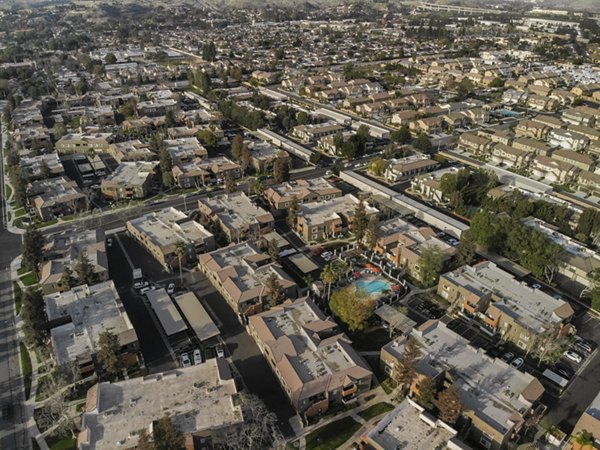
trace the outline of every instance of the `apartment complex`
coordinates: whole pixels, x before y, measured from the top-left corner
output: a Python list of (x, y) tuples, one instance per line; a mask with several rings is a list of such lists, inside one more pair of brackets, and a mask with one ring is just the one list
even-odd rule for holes
[(187, 448), (195, 448), (194, 441), (201, 438), (204, 442), (209, 441), (211, 446), (225, 442), (235, 434), (236, 427), (244, 421), (241, 407), (237, 401), (237, 389), (226, 359), (218, 358), (185, 368), (116, 382), (102, 382), (95, 385), (88, 391), (82, 419), (82, 426), (77, 441), (77, 450), (113, 450), (117, 448), (131, 449), (136, 447), (140, 430), (146, 430), (150, 436), (156, 422), (166, 415), (170, 417), (174, 425), (184, 436)]
[[(296, 230), (306, 242), (314, 242), (321, 239), (325, 239), (342, 235), (347, 232), (352, 230), (352, 224), (356, 208), (360, 201), (353, 195), (347, 195), (320, 202), (313, 202), (300, 205), (297, 222)], [(379, 213), (379, 211), (365, 202), (365, 208), (367, 219), (371, 216)]]
[(296, 298), (298, 289), (296, 284), (278, 264), (272, 263), (269, 255), (259, 252), (252, 243), (245, 242), (237, 244), (233, 244), (199, 256), (199, 269), (206, 274), (213, 285), (223, 296), (232, 308), (240, 317), (244, 315), (248, 316), (262, 311), (269, 299), (269, 292), (266, 286), (267, 279), (271, 276), (275, 275), (284, 292), (286, 298)]
[(270, 187), (264, 191), (264, 195), (268, 202), (274, 209), (283, 210), (289, 208), (295, 198), (299, 203), (321, 202), (342, 196), (342, 191), (323, 178), (315, 178), (317, 179), (291, 181)]
[(46, 311), (49, 323), (50, 333), (50, 346), (58, 366), (68, 366), (74, 363), (83, 377), (91, 375), (95, 370), (94, 356), (97, 350), (98, 340), (102, 332), (109, 330), (118, 337), (121, 348), (121, 358), (126, 365), (134, 365), (138, 363), (137, 354), (139, 350), (138, 338), (126, 312), (113, 282), (108, 281), (91, 286), (85, 285), (76, 287), (66, 292), (50, 294), (44, 297)]
[(245, 193), (240, 192), (209, 198), (203, 198), (198, 201), (199, 209), (201, 214), (216, 225), (225, 235), (229, 242), (237, 242), (249, 239), (255, 239), (267, 233), (271, 232), (274, 228), (274, 220), (273, 215), (260, 207), (255, 205)]
[(88, 204), (86, 195), (80, 190), (75, 181), (72, 181), (65, 177), (59, 177), (39, 180), (32, 183), (29, 189), (28, 194), (30, 198), (30, 203), (39, 217), (45, 221), (60, 217), (74, 214), (88, 209)]
[(336, 402), (347, 404), (356, 401), (358, 395), (371, 389), (373, 375), (368, 365), (352, 347), (350, 341), (338, 328), (337, 324), (326, 317), (310, 299), (303, 298), (293, 301), (288, 301), (265, 312), (250, 317), (248, 321), (248, 330), (265, 356), (279, 380), (293, 407), (300, 413), (307, 417), (326, 413), (330, 405)]
[(90, 151), (97, 153), (106, 153), (112, 139), (112, 133), (106, 133), (86, 134), (78, 133), (70, 133), (65, 135), (54, 144), (59, 154), (72, 154), (76, 153), (80, 154), (84, 154)]
[(539, 402), (544, 390), (540, 382), (533, 376), (518, 370), (499, 359), (492, 359), (482, 350), (470, 346), (467, 340), (446, 327), (444, 323), (431, 319), (409, 334), (398, 338), (387, 344), (381, 350), (381, 362), (386, 373), (394, 376), (394, 372), (403, 353), (407, 339), (412, 338), (418, 342), (422, 355), (416, 364), (417, 378), (410, 390), (418, 389), (418, 380), (425, 375), (438, 381), (439, 385), (446, 386), (452, 383), (457, 387), (463, 407), (463, 415), (472, 422), (469, 432), (470, 437), (486, 449), (497, 450), (504, 448), (510, 442), (516, 442), (526, 420), (537, 417), (544, 408)]
[(214, 236), (202, 225), (189, 217), (184, 213), (172, 207), (169, 207), (128, 221), (126, 225), (127, 231), (168, 271), (179, 267), (179, 256), (176, 252), (176, 245), (180, 242), (185, 245), (185, 251), (181, 258), (181, 265), (186, 265), (196, 263), (198, 254), (214, 250), (215, 246)]
[(101, 182), (101, 193), (108, 198), (115, 200), (128, 199), (139, 199), (147, 197), (151, 190), (157, 164), (156, 162), (134, 161), (136, 162), (121, 162), (115, 171)]
[(441, 276), (436, 292), (457, 307), (464, 313), (480, 317), (489, 330), (500, 335), (504, 339), (512, 342), (524, 350), (544, 344), (538, 339), (549, 339), (570, 333), (572, 328), (569, 324), (574, 312), (569, 303), (551, 296), (522, 282), (517, 281), (514, 277), (491, 262), (487, 261), (473, 266), (465, 266)]

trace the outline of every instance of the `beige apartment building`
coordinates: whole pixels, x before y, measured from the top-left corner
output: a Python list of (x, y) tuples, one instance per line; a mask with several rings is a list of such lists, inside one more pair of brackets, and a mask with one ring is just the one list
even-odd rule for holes
[(342, 191), (323, 178), (315, 178), (317, 179), (290, 181), (279, 185), (272, 186), (265, 190), (264, 195), (266, 199), (274, 209), (283, 210), (288, 208), (296, 198), (299, 203), (321, 202), (342, 196)]
[(116, 170), (101, 182), (101, 191), (104, 196), (113, 200), (132, 199), (139, 199), (147, 197), (151, 190), (153, 180), (155, 176), (157, 163), (155, 162), (136, 161), (134, 162), (124, 162), (119, 165)]

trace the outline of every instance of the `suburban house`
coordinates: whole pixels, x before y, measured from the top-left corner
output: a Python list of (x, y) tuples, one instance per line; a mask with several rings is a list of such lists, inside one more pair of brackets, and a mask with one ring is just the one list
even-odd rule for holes
[(448, 199), (445, 198), (440, 186), (441, 179), (446, 174), (454, 174), (459, 170), (454, 167), (450, 167), (419, 175), (418, 175), (411, 179), (411, 191), (426, 199), (431, 200), (437, 203), (445, 203)]
[(437, 169), (440, 165), (437, 161), (427, 158), (420, 154), (398, 159), (389, 159), (388, 162), (389, 163), (384, 173), (385, 179), (389, 182), (395, 183), (401, 180)]
[(589, 138), (586, 136), (573, 131), (561, 129), (553, 129), (549, 135), (549, 144), (554, 147), (560, 147), (567, 150), (578, 151), (585, 149), (589, 144)]
[(587, 171), (592, 171), (595, 165), (595, 160), (590, 156), (584, 153), (580, 153), (575, 151), (569, 150), (562, 150), (557, 150), (552, 153), (551, 158), (565, 163), (570, 164), (582, 170)]
[(128, 141), (113, 143), (108, 146), (107, 152), (119, 163), (126, 161), (136, 161), (140, 160), (147, 161), (157, 158), (157, 155), (148, 148), (148, 145), (143, 143), (139, 140), (131, 140)]
[(555, 159), (542, 155), (538, 155), (532, 159), (531, 170), (533, 175), (539, 177), (544, 178), (551, 183), (554, 182), (562, 184), (571, 182), (576, 179), (579, 169), (572, 164)]
[(494, 145), (491, 151), (491, 161), (504, 164), (509, 167), (519, 168), (528, 166), (532, 157), (532, 153), (522, 150), (516, 148), (511, 146), (498, 143)]
[(493, 144), (491, 140), (485, 137), (472, 133), (462, 133), (458, 140), (458, 147), (471, 153), (479, 155), (485, 155), (489, 153)]
[(315, 179), (291, 181), (267, 188), (264, 192), (264, 196), (273, 209), (284, 210), (290, 207), (295, 198), (300, 203), (320, 202), (325, 201), (342, 196), (342, 191), (323, 178), (317, 178)]

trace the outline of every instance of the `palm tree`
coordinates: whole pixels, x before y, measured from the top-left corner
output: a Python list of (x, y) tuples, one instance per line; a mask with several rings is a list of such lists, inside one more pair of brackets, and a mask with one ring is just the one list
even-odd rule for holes
[(594, 437), (592, 433), (586, 430), (582, 430), (574, 436), (574, 442), (578, 444), (579, 448), (580, 449), (584, 449), (588, 447), (591, 447), (594, 443)]
[(324, 268), (321, 274), (321, 278), (323, 282), (325, 282), (328, 286), (328, 290), (327, 299), (329, 299), (331, 295), (331, 285), (337, 281), (337, 275), (334, 268), (332, 264), (327, 264)]
[(178, 256), (179, 267), (180, 277), (180, 283), (183, 283), (182, 274), (182, 258), (185, 254), (186, 250), (186, 246), (184, 242), (180, 241), (176, 241), (174, 249), (174, 253)]

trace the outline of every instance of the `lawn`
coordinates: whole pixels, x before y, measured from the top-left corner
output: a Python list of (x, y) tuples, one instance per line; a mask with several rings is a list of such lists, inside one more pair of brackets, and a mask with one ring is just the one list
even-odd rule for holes
[(31, 271), (30, 270), (27, 266), (22, 265), (21, 266), (17, 271), (18, 276), (24, 275), (25, 274)]
[(17, 218), (18, 218), (26, 215), (27, 213), (24, 208), (20, 208), (14, 211), (16, 219)]
[(20, 348), (20, 357), (22, 373), (23, 373), (24, 382), (25, 398), (29, 399), (31, 389), (32, 379), (32, 366), (30, 356), (25, 344), (21, 342), (19, 346)]
[(45, 400), (48, 396), (48, 390), (46, 387), (46, 385), (50, 379), (50, 375), (46, 375), (39, 377), (39, 372), (38, 374), (38, 378), (37, 385), (35, 401), (38, 402)]
[(343, 331), (346, 331), (353, 343), (356, 349), (364, 351), (377, 351), (391, 340), (389, 332), (380, 326), (375, 324), (370, 324), (367, 328), (361, 331), (354, 331), (352, 332), (346, 329)]
[(22, 291), (19, 285), (16, 281), (13, 281), (14, 300), (16, 313), (19, 316), (22, 304)]
[(58, 223), (58, 219), (54, 219), (47, 221), (38, 223), (36, 226), (38, 228), (42, 228), (53, 225), (57, 223)]
[(388, 403), (384, 402), (379, 403), (375, 404), (364, 410), (358, 413), (364, 420), (369, 421), (375, 417), (388, 412), (395, 408), (394, 406)]
[(306, 450), (334, 450), (338, 448), (349, 439), (361, 428), (360, 424), (350, 417), (347, 417), (328, 424), (312, 432), (306, 436)]
[(37, 274), (34, 272), (30, 272), (25, 275), (21, 277), (20, 278), (24, 285), (27, 286), (31, 286), (37, 283), (38, 282), (37, 278)]
[(50, 449), (51, 450), (76, 450), (77, 440), (71, 437), (59, 437), (55, 435), (51, 435), (46, 437), (46, 441)]
[(12, 194), (12, 188), (7, 184), (5, 184), (5, 197), (7, 201), (10, 198)]

